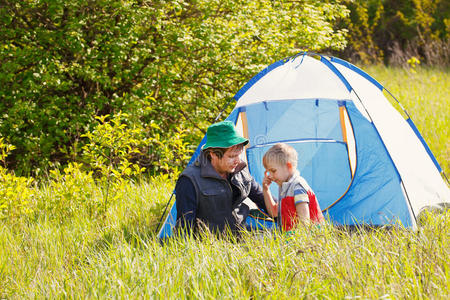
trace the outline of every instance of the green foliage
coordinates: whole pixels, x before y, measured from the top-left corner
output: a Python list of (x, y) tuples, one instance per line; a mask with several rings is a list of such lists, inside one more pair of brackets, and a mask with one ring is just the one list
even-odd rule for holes
[(13, 219), (24, 216), (32, 213), (30, 202), (34, 195), (33, 187), (32, 185), (33, 181), (32, 178), (20, 177), (10, 173), (4, 167), (0, 167), (0, 218), (6, 218)]
[(11, 151), (15, 149), (15, 146), (7, 143), (3, 137), (0, 137), (0, 162), (4, 165), (2, 166), (6, 167), (6, 163), (5, 160), (7, 156), (11, 153)]
[(128, 118), (127, 114), (119, 112), (112, 119), (107, 121), (108, 115), (96, 117), (100, 122), (91, 133), (90, 131), (81, 137), (87, 137), (88, 141), (83, 147), (83, 157), (89, 166), (94, 170), (99, 173), (99, 178), (105, 178), (108, 180), (120, 180), (140, 175), (145, 171), (145, 167), (141, 167), (136, 163), (132, 162), (135, 157), (142, 154), (141, 149), (145, 148), (149, 145), (149, 141), (145, 136), (145, 132), (143, 128), (136, 127), (130, 128), (127, 124), (123, 122), (123, 119)]
[(438, 66), (450, 64), (449, 48), (450, 30), (450, 5), (448, 1), (440, 0), (344, 0), (345, 5), (351, 10), (350, 18), (344, 21), (349, 31), (349, 45), (342, 54), (346, 57), (366, 63), (383, 62), (399, 65), (407, 65), (407, 60), (414, 56), (428, 64)]
[(102, 205), (102, 200), (101, 193), (96, 184), (93, 177), (92, 172), (87, 172), (83, 171), (80, 164), (74, 163), (69, 163), (69, 165), (61, 171), (59, 169), (51, 170), (48, 182), (41, 187), (41, 192), (39, 195), (37, 203), (37, 210), (42, 214), (60, 222), (64, 222), (69, 220), (78, 214), (87, 215), (90, 217), (95, 217), (104, 213), (104, 205)]
[(149, 140), (145, 138), (145, 133), (143, 129), (138, 127), (130, 128), (124, 121), (129, 115), (119, 112), (110, 120), (106, 121), (109, 115), (97, 117), (100, 123), (96, 126), (94, 130), (81, 137), (87, 137), (88, 141), (83, 147), (83, 157), (91, 168), (98, 173), (98, 180), (105, 189), (102, 201), (102, 213), (106, 212), (111, 201), (115, 202), (117, 198), (123, 196), (119, 193), (114, 193), (112, 199), (110, 193), (111, 188), (115, 191), (120, 191), (125, 179), (135, 178), (140, 175), (145, 171), (145, 167), (140, 167), (139, 164), (133, 162), (133, 159), (142, 154), (141, 150), (149, 145)]
[[(345, 45), (345, 29), (334, 28), (339, 20), (346, 17), (348, 11), (337, 1), (313, 0), (291, 1), (210, 0), (182, 1), (95, 0), (53, 1), (43, 0), (31, 1), (5, 0), (0, 8), (0, 133), (18, 148), (8, 158), (8, 165), (21, 174), (41, 174), (55, 163), (65, 164), (79, 154), (84, 143), (82, 135), (92, 131), (96, 125), (95, 116), (116, 115), (120, 110), (130, 115), (130, 122), (142, 127), (153, 123), (159, 127), (151, 132), (160, 136), (159, 142), (171, 141), (171, 137), (177, 134), (177, 127), (194, 129), (185, 137), (195, 145), (218, 112), (236, 91), (257, 72), (271, 62), (294, 54), (301, 50), (343, 49)], [(153, 166), (160, 156), (156, 155), (146, 166)]]
[(159, 174), (169, 174), (169, 178), (177, 178), (180, 173), (186, 166), (188, 160), (192, 154), (192, 147), (186, 142), (188, 134), (186, 130), (181, 129), (180, 127), (176, 127), (172, 135), (162, 142), (158, 136), (155, 137), (156, 150), (156, 155), (159, 159), (153, 161), (153, 169)]
[[(18, 177), (8, 171), (4, 166), (0, 166), (0, 219), (6, 218), (9, 219), (14, 219), (29, 215), (32, 211), (31, 200), (34, 195), (33, 184), (33, 178)], [(15, 147), (7, 143), (5, 143), (4, 138), (0, 137), (0, 161), (4, 163), (7, 156)]]
[(360, 61), (364, 63), (382, 62), (384, 54), (375, 40), (375, 33), (380, 22), (384, 11), (383, 0), (359, 1), (348, 0), (344, 2), (351, 12), (350, 17), (346, 22), (349, 34), (349, 45), (343, 52), (344, 56), (354, 61)]
[(407, 61), (408, 64), (410, 68), (410, 70), (412, 73), (416, 73), (416, 66), (420, 64), (420, 60), (418, 59), (414, 56), (412, 57), (408, 60)]

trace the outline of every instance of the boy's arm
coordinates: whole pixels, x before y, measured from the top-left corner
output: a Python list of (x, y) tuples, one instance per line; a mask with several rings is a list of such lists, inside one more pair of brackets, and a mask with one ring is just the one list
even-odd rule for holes
[(271, 180), (265, 175), (263, 181), (263, 191), (264, 199), (267, 210), (267, 211), (271, 217), (277, 217), (278, 213), (278, 203), (275, 202), (273, 198), (269, 189), (270, 183), (271, 185)]
[(294, 200), (298, 218), (298, 223), (303, 224), (301, 225), (306, 225), (310, 223), (309, 202), (309, 198), (306, 190), (300, 185), (299, 185), (295, 187), (294, 192)]
[(310, 220), (309, 207), (309, 203), (307, 202), (300, 202), (295, 205), (296, 207), (297, 215), (299, 220), (298, 220), (300, 224), (305, 225), (309, 224)]

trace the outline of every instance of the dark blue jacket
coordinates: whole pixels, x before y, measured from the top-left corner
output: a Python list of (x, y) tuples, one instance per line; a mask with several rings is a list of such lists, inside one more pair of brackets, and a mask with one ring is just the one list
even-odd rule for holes
[(218, 174), (205, 154), (202, 152), (198, 159), (191, 165), (186, 168), (180, 176), (175, 187), (176, 197), (177, 219), (176, 227), (189, 230), (197, 231), (198, 227), (203, 224), (213, 232), (223, 232), (227, 227), (233, 231), (240, 228), (245, 228), (245, 220), (249, 212), (249, 207), (243, 201), (248, 197), (261, 209), (266, 210), (262, 189), (261, 187), (248, 172), (247, 165), (243, 162), (239, 164), (234, 173), (230, 174), (226, 180)]

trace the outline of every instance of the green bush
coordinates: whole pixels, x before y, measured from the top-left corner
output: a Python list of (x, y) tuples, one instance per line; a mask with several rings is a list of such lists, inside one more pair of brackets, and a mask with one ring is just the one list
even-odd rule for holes
[(145, 171), (145, 167), (140, 167), (138, 164), (133, 162), (141, 155), (150, 142), (146, 137), (146, 133), (143, 128), (138, 127), (131, 128), (122, 120), (128, 118), (127, 114), (119, 112), (112, 118), (108, 121), (109, 115), (97, 117), (100, 123), (95, 128), (92, 132), (89, 132), (82, 136), (88, 139), (87, 143), (82, 148), (84, 161), (95, 171), (99, 174), (98, 178), (104, 178), (107, 180), (120, 180), (134, 176), (139, 176)]
[[(298, 1), (200, 0), (189, 2), (180, 1), (96, 0), (51, 1), (45, 0), (7, 0), (0, 5), (0, 120), (0, 133), (18, 148), (8, 158), (8, 166), (20, 174), (41, 174), (59, 164), (63, 166), (80, 154), (85, 141), (81, 136), (92, 131), (96, 125), (95, 116), (114, 115), (120, 111), (130, 115), (130, 124), (143, 127), (155, 125), (147, 139), (159, 137), (152, 146), (162, 150), (159, 143), (173, 142), (180, 128), (193, 128), (186, 136), (187, 142), (196, 144), (219, 111), (230, 98), (245, 82), (269, 63), (297, 53), (301, 50), (342, 49), (345, 45), (345, 30), (334, 27), (338, 20), (347, 16), (347, 10), (337, 1), (313, 0)], [(145, 165), (151, 169), (165, 152), (161, 150)]]
[[(118, 205), (125, 205), (124, 201), (130, 198), (135, 182), (139, 184), (145, 168), (139, 164), (142, 160), (139, 156), (148, 156), (151, 150), (148, 146), (151, 141), (144, 136), (151, 135), (147, 130), (158, 129), (154, 125), (147, 129), (127, 125), (128, 115), (120, 112), (112, 118), (108, 116), (97, 117), (98, 123), (94, 130), (85, 135), (87, 141), (82, 150), (82, 157), (83, 163), (71, 162), (63, 169), (57, 168), (50, 170), (47, 178), (40, 181), (38, 192), (34, 196), (35, 200), (33, 203), (37, 217), (53, 220), (57, 222), (64, 223), (72, 221), (76, 218), (83, 218), (103, 220), (111, 208)], [(186, 145), (183, 141), (185, 132), (180, 129), (172, 142), (175, 147), (169, 148), (169, 142), (162, 143), (157, 135), (153, 144), (158, 146), (154, 155), (158, 155), (158, 173), (164, 173), (159, 179), (170, 182), (170, 178), (178, 176), (181, 161), (187, 159)], [(154, 180), (152, 176), (149, 180)]]
[(32, 178), (20, 177), (10, 173), (4, 167), (0, 167), (0, 218), (7, 218), (12, 219), (27, 215), (33, 212), (31, 205), (31, 200), (35, 194), (32, 186), (33, 180)]
[(61, 171), (57, 169), (49, 171), (49, 180), (41, 185), (38, 197), (37, 206), (37, 211), (43, 216), (63, 222), (70, 220), (74, 215), (86, 215), (90, 217), (94, 217), (104, 214), (101, 190), (97, 188), (92, 172), (83, 171), (81, 165), (77, 163), (69, 163), (69, 165)]
[(342, 1), (350, 11), (350, 18), (343, 20), (345, 27), (349, 29), (348, 42), (348, 47), (340, 54), (347, 58), (364, 63), (383, 62), (398, 65), (407, 66), (407, 61), (412, 57), (416, 57), (427, 64), (437, 66), (448, 66), (450, 62), (449, 48), (450, 44), (450, 6), (448, 1), (440, 0), (346, 0)]
[[(9, 219), (14, 219), (28, 215), (33, 212), (32, 205), (32, 199), (35, 193), (33, 187), (33, 179), (31, 178), (19, 177), (8, 171), (4, 166), (0, 166), (0, 219), (6, 218)], [(14, 150), (14, 146), (4, 142), (4, 138), (0, 138), (0, 161), (3, 163), (10, 151)]]

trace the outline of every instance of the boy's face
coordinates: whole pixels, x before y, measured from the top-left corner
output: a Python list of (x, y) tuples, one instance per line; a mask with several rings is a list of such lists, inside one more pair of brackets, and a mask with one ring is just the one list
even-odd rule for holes
[(291, 164), (289, 163), (282, 164), (282, 163), (267, 162), (266, 167), (266, 173), (265, 173), (268, 178), (276, 183), (281, 187), (282, 183), (288, 181), (290, 177), (291, 177), (293, 173), (293, 169)]

